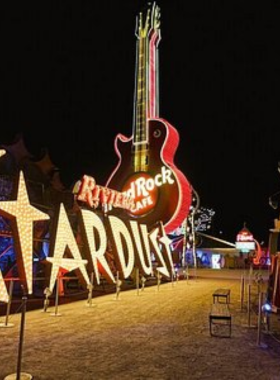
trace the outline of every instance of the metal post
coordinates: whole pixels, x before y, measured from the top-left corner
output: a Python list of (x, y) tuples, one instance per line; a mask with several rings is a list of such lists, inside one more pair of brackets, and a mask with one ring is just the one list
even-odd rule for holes
[(141, 291), (144, 291), (146, 279), (143, 275), (141, 278), (142, 287), (141, 285)]
[(22, 300), (22, 310), (21, 317), (20, 334), (17, 365), (17, 370), (16, 374), (13, 374), (6, 376), (4, 380), (30, 380), (33, 378), (31, 374), (21, 372), (21, 365), (22, 353), (24, 336), (25, 318), (26, 309), (27, 297), (23, 295)]
[(192, 226), (192, 236), (193, 252), (193, 256), (195, 272), (195, 277), (197, 281), (197, 265), (196, 246), (196, 239), (195, 232), (194, 217), (200, 206), (200, 198), (197, 192), (193, 187), (192, 190), (194, 195), (195, 205), (192, 211), (192, 216), (191, 220)]
[(261, 333), (263, 313), (262, 314), (263, 298), (263, 294), (261, 291), (259, 294), (258, 315), (258, 324), (257, 341), (257, 345), (262, 348), (267, 348), (267, 345), (263, 343), (261, 343)]
[(244, 297), (244, 275), (241, 275), (241, 280), (240, 295), (240, 300), (241, 304), (240, 308), (242, 312), (243, 309)]
[(186, 243), (187, 227), (187, 218), (186, 218), (183, 225), (184, 227), (183, 231), (184, 231), (183, 237), (183, 241), (182, 256), (182, 263), (183, 277), (185, 280), (185, 268), (186, 262), (185, 258), (186, 250)]
[(139, 295), (139, 269), (137, 266), (136, 271), (136, 285), (137, 295)]
[(116, 286), (116, 300), (120, 299), (119, 298), (119, 293), (120, 295), (122, 281), (120, 280), (119, 279), (119, 271), (117, 271)]
[(60, 279), (58, 275), (56, 282), (56, 286), (55, 303), (55, 312), (50, 315), (55, 316), (59, 316), (62, 314), (58, 313), (58, 309), (59, 295), (59, 283)]
[(194, 219), (194, 215), (196, 210), (195, 208), (192, 212), (191, 220), (192, 228), (192, 250), (194, 265), (195, 275), (195, 279), (197, 279), (197, 266), (196, 249), (196, 241), (195, 243), (196, 238), (195, 234)]
[(11, 323), (9, 323), (9, 318), (11, 305), (12, 301), (13, 285), (13, 280), (10, 280), (9, 289), (9, 294), (7, 306), (5, 322), (4, 323), (0, 323), (0, 327), (11, 327), (15, 325)]
[(247, 305), (248, 321), (248, 325), (250, 328), (251, 320), (251, 284), (248, 284), (248, 296)]
[(90, 282), (87, 286), (88, 292), (88, 296), (87, 305), (91, 307), (92, 305), (92, 291), (94, 287), (93, 284), (93, 273), (92, 271), (91, 276)]
[(157, 272), (157, 289), (159, 292), (159, 288), (161, 283), (161, 276), (159, 270)]
[(5, 321), (6, 325), (8, 325), (8, 322), (10, 311), (12, 299), (13, 285), (13, 280), (11, 280), (9, 286), (9, 298), (7, 306), (6, 320)]

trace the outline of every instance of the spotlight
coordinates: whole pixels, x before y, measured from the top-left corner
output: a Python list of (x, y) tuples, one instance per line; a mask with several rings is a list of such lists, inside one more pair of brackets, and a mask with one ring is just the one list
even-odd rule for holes
[(272, 307), (270, 303), (266, 301), (262, 306), (262, 311), (266, 313), (270, 313), (272, 311)]

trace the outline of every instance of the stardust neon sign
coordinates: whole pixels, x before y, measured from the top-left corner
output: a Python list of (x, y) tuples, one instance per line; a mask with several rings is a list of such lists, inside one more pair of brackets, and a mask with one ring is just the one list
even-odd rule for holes
[[(122, 278), (128, 278), (136, 265), (145, 276), (153, 274), (151, 258), (151, 251), (155, 255), (158, 265), (157, 269), (160, 274), (169, 278), (174, 274), (170, 245), (171, 241), (167, 236), (161, 223), (149, 233), (146, 225), (133, 220), (125, 222), (113, 215), (102, 217), (90, 210), (79, 210), (79, 222), (86, 258), (83, 258), (63, 204), (61, 204), (54, 222), (54, 228), (52, 232), (50, 244), (50, 257), (47, 259), (51, 265), (50, 284), (50, 290), (53, 290), (60, 268), (71, 270), (78, 270), (84, 281), (90, 284), (88, 272), (94, 272), (97, 282), (100, 283), (99, 263), (101, 265), (108, 281), (115, 283), (116, 281), (106, 259), (105, 255), (109, 240), (110, 241), (117, 268)], [(11, 222), (17, 257), (20, 278), (27, 293), (32, 294), (33, 232), (33, 222), (40, 220), (49, 220), (49, 216), (33, 207), (29, 201), (23, 173), (20, 172), (17, 200), (0, 202), (0, 215), (9, 218)], [(1, 271), (0, 274), (0, 301), (7, 302), (8, 295)]]

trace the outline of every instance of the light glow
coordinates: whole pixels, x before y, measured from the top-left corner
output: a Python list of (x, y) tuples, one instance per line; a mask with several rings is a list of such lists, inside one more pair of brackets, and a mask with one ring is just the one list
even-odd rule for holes
[[(130, 225), (135, 246), (136, 258), (136, 262), (138, 262), (138, 266), (141, 268), (144, 275), (151, 275), (153, 271), (152, 266), (152, 264), (149, 246), (147, 225), (140, 225), (140, 232), (139, 230), (139, 226), (137, 222), (135, 221), (130, 221)], [(141, 237), (143, 238), (143, 243), (145, 244), (142, 244)]]
[[(63, 204), (61, 204), (60, 207), (58, 220), (57, 225), (57, 232), (56, 230), (53, 252), (49, 253), (53, 256), (46, 258), (52, 265), (50, 280), (50, 285), (48, 286), (52, 292), (61, 267), (69, 271), (76, 269), (79, 269), (83, 277), (88, 285), (90, 281), (86, 268), (87, 260), (82, 259), (77, 243), (70, 224)], [(69, 253), (70, 252), (73, 258), (67, 258), (63, 257), (67, 248)]]
[(41, 220), (49, 220), (49, 216), (45, 213), (40, 211), (31, 205), (28, 196), (24, 176), (22, 171), (20, 170), (17, 196), (17, 200), (5, 201), (0, 202), (0, 215), (10, 220), (13, 234), (15, 249), (17, 256), (17, 262), (20, 279), (24, 286), (27, 293), (32, 295), (33, 289), (32, 279), (33, 263), (33, 222)]
[[(102, 273), (107, 280), (115, 284), (115, 279), (113, 274), (109, 266), (105, 257), (105, 254), (107, 246), (107, 238), (106, 231), (101, 219), (94, 213), (88, 210), (81, 210), (81, 224), (83, 237), (83, 241), (85, 244), (85, 251), (88, 257), (90, 265), (93, 266), (93, 269), (97, 283), (100, 284), (100, 274), (98, 268), (98, 264), (99, 262), (104, 270), (104, 273)], [(99, 246), (97, 247), (97, 240), (94, 232), (95, 230), (98, 235)]]
[(167, 266), (165, 262), (161, 251), (157, 240), (158, 239), (159, 229), (160, 228), (155, 228), (150, 234), (149, 236), (151, 244), (154, 249), (154, 253), (155, 257), (159, 264), (157, 268), (157, 271), (166, 277), (170, 278), (170, 274), (168, 270)]
[(115, 256), (117, 260), (117, 266), (120, 273), (122, 277), (127, 278), (131, 273), (134, 267), (135, 257), (134, 253), (134, 249), (131, 237), (127, 228), (124, 222), (118, 218), (114, 216), (110, 216), (108, 217), (111, 233), (113, 238), (112, 240), (113, 254), (115, 250)]

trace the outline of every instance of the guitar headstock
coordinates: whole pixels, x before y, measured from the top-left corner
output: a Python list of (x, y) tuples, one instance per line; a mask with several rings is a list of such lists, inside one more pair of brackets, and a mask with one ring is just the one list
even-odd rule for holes
[(150, 30), (153, 29), (156, 31), (159, 31), (160, 23), (160, 10), (159, 6), (157, 6), (155, 2), (151, 5), (149, 2), (148, 4), (148, 9), (144, 12), (140, 12), (139, 15), (136, 19), (136, 33), (135, 33), (138, 38), (146, 38), (148, 35)]
[(152, 10), (151, 21), (151, 25), (153, 29), (158, 31), (160, 27), (160, 9), (158, 5), (157, 6), (155, 2), (153, 4)]

